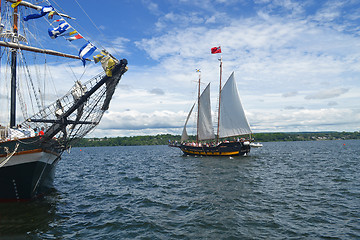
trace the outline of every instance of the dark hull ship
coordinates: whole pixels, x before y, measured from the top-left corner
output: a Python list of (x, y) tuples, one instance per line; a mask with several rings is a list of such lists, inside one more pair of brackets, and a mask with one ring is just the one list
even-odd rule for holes
[(181, 144), (179, 147), (185, 155), (190, 155), (214, 156), (239, 156), (247, 155), (250, 151), (250, 144), (247, 142), (242, 142), (234, 141), (232, 142), (223, 142), (215, 146), (192, 146), (189, 144)]
[[(186, 155), (217, 156), (231, 156), (246, 155), (250, 152), (251, 146), (251, 130), (242, 107), (233, 72), (223, 87), (221, 86), (222, 64), (222, 60), (220, 57), (220, 79), (219, 98), (218, 113), (217, 134), (215, 135), (212, 121), (210, 97), (210, 82), (200, 96), (200, 88), (201, 74), (199, 74), (198, 100), (191, 109), (186, 120), (182, 135), (180, 144), (170, 144), (170, 146), (180, 148), (182, 152)], [(187, 132), (186, 127), (193, 110), (197, 103), (197, 111), (196, 142), (186, 142), (189, 138)], [(239, 138), (239, 136), (244, 136), (244, 135), (248, 136), (247, 140), (243, 137)], [(226, 140), (230, 138), (232, 140)], [(219, 139), (225, 139), (222, 141)]]
[[(55, 167), (60, 158), (62, 151), (61, 146), (54, 142), (52, 147), (48, 146), (41, 146), (40, 141), (40, 137), (34, 137), (32, 138), (21, 139), (22, 143), (19, 143), (18, 140), (8, 141), (0, 144), (1, 148), (0, 157), (3, 161), (3, 165), (0, 169), (0, 187), (1, 191), (0, 196), (0, 200), (4, 201), (21, 200), (26, 200), (31, 199), (44, 193), (53, 187), (52, 183), (53, 183), (55, 172)], [(13, 150), (10, 154), (8, 149)]]
[[(63, 152), (70, 148), (72, 144), (94, 129), (99, 123), (104, 113), (108, 108), (116, 87), (122, 76), (127, 70), (127, 59), (118, 60), (106, 51), (101, 52), (101, 63), (105, 71), (84, 83), (76, 81), (72, 88), (62, 97), (58, 98), (46, 107), (42, 107), (43, 104), (38, 104), (38, 111), (31, 116), (24, 115), (23, 121), (16, 125), (16, 108), (17, 104), (16, 99), (19, 75), (17, 70), (19, 70), (17, 56), (24, 58), (23, 52), (39, 53), (89, 61), (87, 52), (83, 53), (89, 50), (88, 43), (86, 46), (88, 50), (80, 50), (79, 56), (68, 54), (21, 44), (20, 41), (25, 41), (18, 31), (18, 8), (35, 9), (43, 13), (43, 8), (25, 1), (21, 2), (13, 8), (13, 15), (6, 15), (12, 17), (11, 28), (7, 29), (1, 22), (0, 44), (10, 55), (11, 92), (10, 96), (10, 124), (6, 126), (0, 126), (0, 201), (21, 201), (33, 199), (47, 193), (53, 186), (56, 166), (60, 159)], [(52, 8), (54, 14), (63, 20), (67, 15), (58, 12)], [(5, 8), (12, 10), (9, 5), (17, 2), (13, 0), (7, 0)], [(46, 130), (39, 135), (35, 133), (34, 129), (42, 129)], [(32, 98), (37, 99), (35, 90)], [(21, 96), (19, 100), (25, 100)]]

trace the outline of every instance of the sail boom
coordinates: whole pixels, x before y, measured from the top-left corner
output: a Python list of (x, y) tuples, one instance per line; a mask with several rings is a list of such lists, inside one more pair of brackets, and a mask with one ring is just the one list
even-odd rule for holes
[(219, 139), (228, 138), (237, 137), (246, 135), (250, 135), (253, 133), (251, 132), (246, 132), (248, 133), (244, 133), (233, 135), (220, 136)]
[[(42, 7), (40, 6), (35, 5), (31, 3), (24, 1), (22, 1), (18, 4), (20, 5), (41, 11)], [(57, 14), (57, 15), (71, 19), (76, 19), (68, 15), (61, 13), (56, 12), (55, 14)], [(5, 0), (12, 3), (16, 3), (18, 1), (16, 0)]]
[[(21, 44), (15, 43), (10, 42), (0, 41), (0, 46), (7, 47), (15, 49), (19, 49), (29, 51), (41, 53), (46, 54), (63, 57), (75, 59), (81, 59), (79, 56), (63, 53), (52, 50), (47, 49), (43, 49), (29, 46)], [(86, 59), (87, 61), (91, 61), (90, 59)]]

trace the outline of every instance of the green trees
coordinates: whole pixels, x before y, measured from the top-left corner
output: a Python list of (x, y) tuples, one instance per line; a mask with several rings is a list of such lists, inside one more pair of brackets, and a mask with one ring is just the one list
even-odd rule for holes
[[(80, 139), (77, 143), (72, 146), (76, 147), (83, 147), (106, 146), (124, 146), (147, 145), (168, 145), (169, 140), (174, 141), (180, 142), (181, 135), (162, 134), (154, 136), (142, 136), (120, 137), (110, 138), (106, 137), (102, 138), (86, 138)], [(360, 132), (320, 132), (288, 133), (279, 133), (254, 133), (253, 136), (256, 142), (262, 142), (289, 141), (304, 141), (327, 140), (339, 140), (356, 139), (360, 139)], [(194, 141), (195, 137), (190, 135), (190, 141)]]

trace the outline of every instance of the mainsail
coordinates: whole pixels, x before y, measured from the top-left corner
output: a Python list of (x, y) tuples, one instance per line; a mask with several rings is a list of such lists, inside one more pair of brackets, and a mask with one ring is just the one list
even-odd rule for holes
[(225, 84), (221, 91), (220, 107), (221, 109), (220, 119), (219, 126), (219, 138), (223, 138), (233, 136), (243, 135), (247, 134), (251, 134), (251, 130), (248, 122), (245, 115), (241, 102), (233, 72)]

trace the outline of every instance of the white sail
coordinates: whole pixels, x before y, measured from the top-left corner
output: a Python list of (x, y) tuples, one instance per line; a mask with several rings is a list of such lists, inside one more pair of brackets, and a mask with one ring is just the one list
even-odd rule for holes
[(195, 105), (195, 103), (194, 103), (187, 117), (183, 130), (181, 138), (181, 142), (185, 141), (189, 139), (186, 128), (188, 121), (192, 113), (193, 109)]
[(234, 76), (234, 71), (225, 84), (221, 91), (220, 108), (219, 136), (221, 138), (248, 134), (252, 133), (250, 127), (245, 115), (240, 99)]
[(200, 97), (199, 104), (199, 109), (198, 134), (198, 138), (199, 140), (203, 140), (214, 139), (215, 137), (211, 114), (210, 92), (210, 83), (209, 83), (203, 92)]

